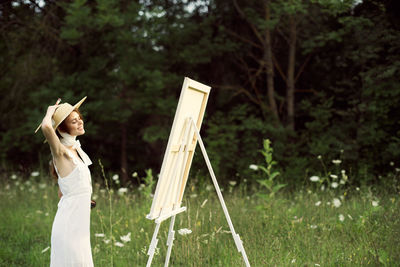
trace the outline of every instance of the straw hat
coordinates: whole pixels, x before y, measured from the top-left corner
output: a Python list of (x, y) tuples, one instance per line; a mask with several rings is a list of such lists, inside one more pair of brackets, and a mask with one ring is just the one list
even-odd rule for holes
[[(57, 108), (52, 117), (52, 121), (53, 129), (56, 130), (59, 125), (70, 115), (73, 110), (79, 108), (83, 102), (84, 102), (87, 97), (86, 96), (82, 99), (79, 102), (73, 106), (71, 104), (67, 103), (60, 104)], [(41, 124), (40, 124), (35, 131), (35, 133), (41, 128)]]

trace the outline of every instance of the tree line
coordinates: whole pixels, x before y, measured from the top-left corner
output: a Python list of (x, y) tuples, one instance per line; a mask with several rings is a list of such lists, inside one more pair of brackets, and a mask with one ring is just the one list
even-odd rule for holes
[[(85, 119), (86, 134), (81, 141), (94, 162), (100, 158), (106, 169), (120, 174), (124, 184), (133, 179), (130, 173), (151, 168), (159, 170), (184, 77), (188, 76), (212, 87), (202, 131), (209, 154), (217, 173), (222, 179), (239, 180), (252, 175), (249, 165), (263, 161), (260, 151), (263, 139), (270, 138), (283, 179), (290, 183), (298, 183), (309, 173), (321, 170), (318, 155), (328, 161), (341, 158), (343, 167), (358, 181), (376, 181), (379, 176), (392, 171), (400, 159), (399, 113), (400, 89), (400, 29), (399, 2), (394, 0), (333, 1), (329, 0), (210, 0), (206, 1), (150, 0), (131, 1), (125, 0), (32, 0), (28, 1), (3, 1), (0, 5), (0, 83), (1, 97), (0, 128), (1, 132), (0, 151), (3, 171), (17, 170), (28, 171), (50, 160), (49, 148), (43, 142), (43, 135), (32, 133), (44, 116), (47, 106), (53, 104), (58, 97), (72, 104), (87, 94), (88, 98), (81, 109)], [(194, 169), (203, 170), (203, 159), (199, 156), (194, 159)]]

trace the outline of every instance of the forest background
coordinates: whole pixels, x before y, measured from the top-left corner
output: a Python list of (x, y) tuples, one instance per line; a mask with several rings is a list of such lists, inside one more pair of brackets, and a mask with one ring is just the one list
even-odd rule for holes
[[(28, 176), (34, 171), (46, 172), (50, 155), (48, 146), (43, 143), (43, 134), (33, 134), (49, 106), (58, 99), (74, 104), (84, 96), (89, 96), (81, 108), (85, 121), (86, 135), (80, 138), (84, 148), (95, 163), (92, 169), (95, 180), (101, 180), (98, 159), (102, 162), (106, 171), (119, 174), (123, 185), (137, 182), (131, 174), (137, 172), (142, 178), (147, 168), (159, 172), (184, 76), (189, 77), (212, 87), (202, 131), (206, 147), (219, 181), (223, 183), (251, 178), (254, 172), (248, 166), (265, 161), (260, 153), (265, 138), (271, 140), (280, 180), (292, 187), (308, 181), (308, 177), (321, 171), (319, 159), (340, 160), (354, 185), (379, 183), (382, 178), (400, 168), (400, 34), (399, 1), (393, 0), (307, 0), (232, 0), (184, 1), (78, 0), (72, 1), (54, 0), (0, 1), (0, 143), (1, 173), (18, 173)], [(197, 151), (191, 175), (196, 175), (206, 171), (202, 158)]]

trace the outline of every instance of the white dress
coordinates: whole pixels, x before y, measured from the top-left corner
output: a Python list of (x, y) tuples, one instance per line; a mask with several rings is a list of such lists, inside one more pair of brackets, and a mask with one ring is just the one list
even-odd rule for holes
[(50, 267), (94, 267), (93, 263), (90, 240), (90, 223), (91, 201), (92, 188), (90, 171), (87, 165), (85, 164), (72, 153), (69, 150), (69, 155), (72, 159), (75, 167), (71, 173), (63, 178), (61, 178), (56, 167), (55, 169), (59, 177), (58, 182), (60, 189), (63, 194), (58, 204), (58, 209), (53, 223), (51, 237), (51, 250)]

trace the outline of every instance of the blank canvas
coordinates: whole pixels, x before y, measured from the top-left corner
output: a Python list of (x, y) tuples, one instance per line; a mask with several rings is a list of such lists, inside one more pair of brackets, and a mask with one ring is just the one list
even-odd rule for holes
[[(153, 200), (150, 212), (147, 216), (148, 219), (155, 219), (161, 215), (167, 215), (180, 206), (183, 196), (193, 157), (193, 154), (197, 143), (197, 139), (194, 133), (194, 129), (186, 129), (190, 124), (185, 123), (192, 117), (198, 129), (200, 130), (204, 115), (209, 94), (211, 87), (185, 77), (169, 138), (162, 165), (159, 178)], [(185, 145), (181, 146), (183, 138), (187, 130), (188, 146)]]

